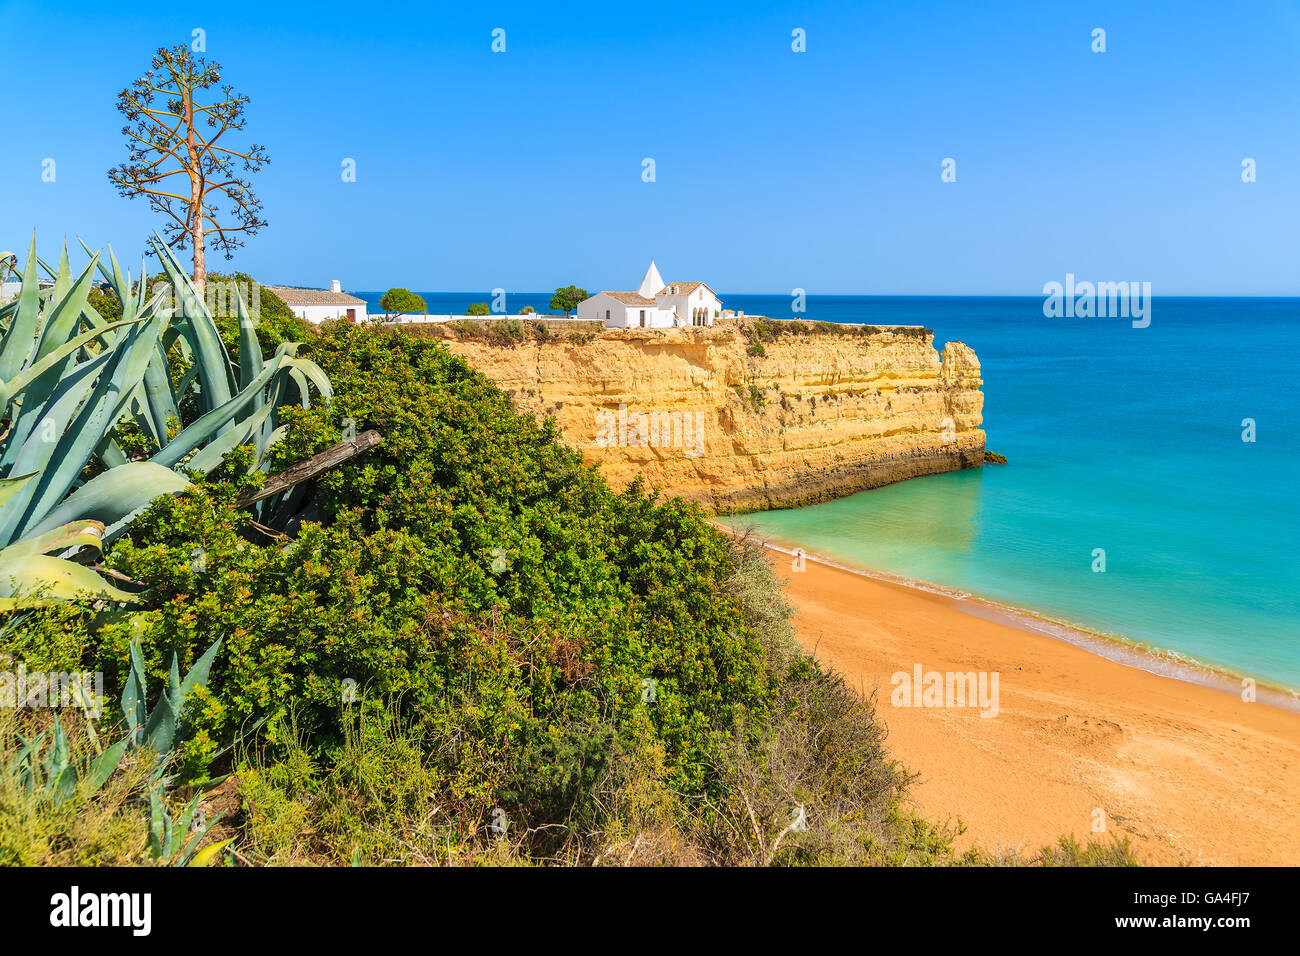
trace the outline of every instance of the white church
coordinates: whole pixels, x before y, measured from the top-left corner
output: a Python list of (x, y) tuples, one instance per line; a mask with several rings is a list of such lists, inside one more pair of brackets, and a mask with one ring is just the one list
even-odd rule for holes
[(607, 328), (665, 328), (691, 326), (711, 326), (721, 314), (722, 306), (716, 294), (703, 282), (664, 282), (652, 260), (636, 291), (602, 291), (581, 302), (577, 308), (577, 318), (583, 320), (602, 321)]

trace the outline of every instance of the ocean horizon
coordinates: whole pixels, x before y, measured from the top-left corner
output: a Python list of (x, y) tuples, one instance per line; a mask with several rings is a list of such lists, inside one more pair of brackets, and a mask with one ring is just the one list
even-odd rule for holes
[[(1300, 349), (1300, 299), (1267, 297), (1154, 297), (1149, 327), (1136, 329), (1127, 318), (1045, 318), (1042, 296), (807, 296), (801, 313), (790, 295), (721, 295), (725, 306), (753, 315), (845, 323), (922, 325), (935, 331), (935, 346), (955, 340), (967, 343), (981, 360), (987, 447), (1008, 457), (1009, 464), (915, 479), (816, 505), (726, 518), (726, 523), (843, 563), (963, 593), (1139, 646), (1189, 666), (1246, 677), (1289, 690), (1300, 688), (1300, 564), (1289, 514), (1300, 479), (1300, 459), (1285, 428), (1300, 415), (1300, 398), (1283, 360)], [(423, 293), (432, 313), (460, 311), (489, 294)], [(548, 311), (549, 293), (507, 293), (508, 310)], [(357, 293), (377, 309), (379, 293)]]

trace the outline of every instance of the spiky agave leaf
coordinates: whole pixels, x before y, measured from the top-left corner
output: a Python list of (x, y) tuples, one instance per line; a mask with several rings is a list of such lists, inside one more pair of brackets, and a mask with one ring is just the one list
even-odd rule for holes
[(139, 597), (111, 586), (93, 570), (74, 562), (44, 555), (25, 555), (14, 561), (7, 560), (0, 550), (0, 610), (10, 610), (32, 601), (104, 600), (126, 603), (139, 602)]
[(27, 535), (37, 535), (79, 519), (93, 519), (104, 523), (106, 527), (105, 540), (112, 542), (120, 533), (122, 520), (138, 512), (163, 495), (180, 493), (190, 487), (188, 479), (169, 468), (147, 461), (129, 463), (102, 473), (84, 484), (57, 506), (46, 513), (43, 519), (28, 530)]
[(0, 550), (0, 610), (13, 609), (26, 601), (107, 599), (133, 602), (138, 598), (107, 585), (104, 579), (79, 563), (51, 556), (55, 553), (90, 550), (96, 557), (100, 552), (105, 527), (101, 522), (81, 520), (36, 535)]
[(192, 281), (168, 246), (156, 237), (152, 244), (177, 295), (178, 305), (177, 325), (187, 337), (195, 356), (201, 388), (201, 408), (206, 411), (227, 402), (237, 389), (231, 361), (212, 318)]
[[(81, 567), (43, 552), (46, 542), (62, 542), (64, 551), (93, 542), (86, 537), (87, 521), (102, 525), (102, 541), (112, 541), (154, 498), (186, 490), (185, 469), (210, 473), (240, 444), (253, 443), (257, 453), (252, 467), (266, 469), (267, 449), (284, 434), (279, 410), (290, 403), (309, 407), (312, 387), (328, 402), (332, 396), (329, 380), (315, 363), (295, 357), (296, 344), (287, 343), (264, 363), (246, 304), (237, 296), (240, 342), (238, 375), (205, 303), (171, 251), (155, 236), (154, 245), (175, 292), (178, 307), (173, 310), (165, 292), (148, 298), (143, 267), (136, 291), (109, 248), (105, 259), (82, 243), (91, 261), (74, 277), (65, 245), (55, 268), (37, 257), (33, 236), (18, 298), (0, 309), (0, 410), (9, 413), (9, 427), (0, 438), (0, 545), (15, 546), (12, 552), (0, 551), (0, 593), (10, 602), (35, 590), (56, 598), (93, 596), (126, 601), (134, 598)], [(132, 461), (113, 436), (122, 421), (134, 421), (159, 449), (149, 461)], [(121, 320), (109, 322), (88, 303), (92, 274), (98, 269), (124, 306)], [(180, 420), (180, 399), (195, 387), (200, 417), (169, 440), (169, 429)], [(175, 348), (189, 367), (175, 388), (170, 360)], [(55, 279), (51, 291), (39, 290), (36, 278), (38, 266)], [(94, 459), (108, 469), (86, 482), (83, 469)], [(33, 559), (20, 568), (20, 555)]]
[(102, 522), (95, 520), (78, 520), (17, 542), (0, 551), (0, 556), (7, 560), (12, 560), (26, 555), (51, 554), (87, 547), (93, 548), (97, 552), (101, 550), (105, 527)]

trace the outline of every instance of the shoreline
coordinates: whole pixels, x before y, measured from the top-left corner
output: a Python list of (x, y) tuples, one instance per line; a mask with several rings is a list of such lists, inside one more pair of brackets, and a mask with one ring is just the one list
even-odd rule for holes
[[(955, 846), (1030, 854), (1066, 835), (1078, 839), (1124, 837), (1144, 864), (1300, 865), (1300, 714), (1291, 709), (1241, 701), (1240, 695), (1101, 656), (1084, 646), (1018, 624), (996, 608), (973, 613), (971, 602), (808, 557), (804, 573), (791, 573), (786, 549), (766, 545), (792, 607), (797, 638), (814, 656), (866, 696), (876, 692), (876, 716), (887, 729), (889, 754), (918, 776), (909, 798), (925, 820), (960, 828)], [(999, 675), (993, 712), (958, 704), (919, 706), (893, 694), (893, 675), (914, 669)]]
[[(1221, 666), (1201, 661), (1173, 650), (1135, 641), (1113, 633), (1090, 629), (1074, 622), (1058, 620), (1036, 611), (978, 595), (880, 570), (851, 565), (811, 552), (799, 545), (780, 543), (756, 534), (755, 538), (766, 550), (793, 557), (796, 550), (802, 550), (806, 561), (920, 593), (934, 595), (948, 601), (960, 612), (1006, 625), (1031, 634), (1066, 643), (1106, 660), (1156, 676), (1181, 681), (1239, 697), (1244, 679), (1255, 680), (1257, 702), (1300, 714), (1300, 696), (1288, 689), (1259, 676), (1240, 673)], [(715, 528), (729, 534), (736, 534), (738, 530), (709, 519)]]

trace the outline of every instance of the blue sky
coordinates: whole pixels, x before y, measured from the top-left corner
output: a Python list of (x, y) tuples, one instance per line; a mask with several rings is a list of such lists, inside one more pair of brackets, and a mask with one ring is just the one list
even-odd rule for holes
[[(206, 31), (207, 53), (250, 98), (249, 134), (267, 146), (273, 163), (255, 178), (270, 223), (233, 262), (265, 282), (321, 286), (336, 276), (349, 288), (536, 291), (572, 283), (591, 289), (633, 287), (653, 255), (666, 279), (700, 280), (729, 293), (1036, 294), (1069, 271), (1083, 279), (1152, 281), (1154, 294), (1300, 295), (1300, 0), (1229, 3), (737, 3), (541, 4), (224, 3), (206, 10), (64, 1), (59, 8), (0, 1), (0, 83), (10, 98), (0, 159), (0, 248), (24, 247), (33, 226), (47, 255), (65, 234), (139, 258), (145, 234), (160, 224), (143, 201), (119, 198), (104, 174), (126, 156), (114, 95), (147, 68), (153, 50)], [(1258, 182), (1240, 181), (1244, 157), (1257, 160)], [(956, 159), (957, 182), (941, 183), (941, 162)], [(506, 30), (506, 53), (491, 52), (492, 29)], [(793, 29), (806, 30), (807, 53), (791, 51)], [(1095, 27), (1106, 29), (1106, 53), (1090, 50)], [(357, 182), (341, 181), (343, 159), (356, 160)], [(40, 181), (46, 157), (56, 159), (56, 182)], [(641, 181), (645, 157), (656, 162), (656, 182)]]

